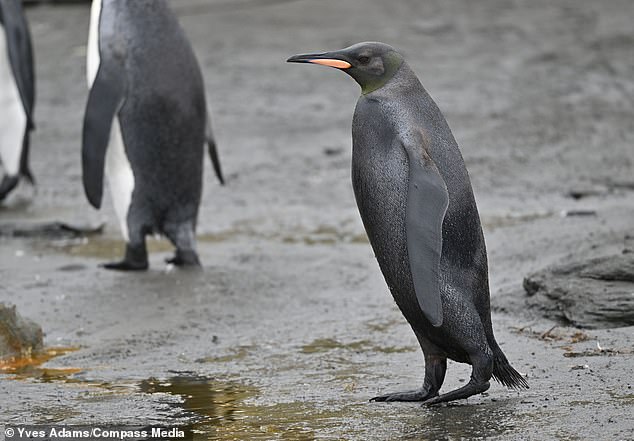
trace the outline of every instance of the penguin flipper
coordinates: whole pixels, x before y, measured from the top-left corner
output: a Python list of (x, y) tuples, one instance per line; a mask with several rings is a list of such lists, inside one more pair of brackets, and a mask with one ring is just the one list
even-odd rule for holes
[(103, 194), (103, 181), (106, 150), (108, 145), (113, 121), (123, 104), (125, 95), (126, 85), (123, 71), (103, 62), (99, 68), (97, 75), (90, 91), (84, 117), (82, 143), (82, 160), (83, 182), (85, 193), (90, 203), (96, 208), (100, 208)]
[(206, 131), (205, 136), (205, 140), (208, 146), (208, 151), (213, 167), (215, 173), (222, 186), (225, 183), (217, 150), (217, 146), (212, 132), (210, 120), (207, 120)]
[(443, 323), (443, 312), (440, 291), (440, 265), (442, 250), (442, 227), (444, 218), (448, 205), (449, 197), (446, 185), (435, 164), (425, 149), (424, 142), (411, 140), (401, 143), (407, 154), (409, 166), (409, 178), (406, 217), (406, 235), (410, 269), (418, 302), (424, 314), (433, 326), (438, 327)]
[(27, 120), (27, 128), (32, 129), (35, 127), (32, 115), (34, 100), (34, 81), (33, 60), (31, 40), (27, 22), (23, 12), (21, 2), (0, 2), (0, 22), (4, 26), (6, 35), (8, 54), (11, 67), (25, 112)]

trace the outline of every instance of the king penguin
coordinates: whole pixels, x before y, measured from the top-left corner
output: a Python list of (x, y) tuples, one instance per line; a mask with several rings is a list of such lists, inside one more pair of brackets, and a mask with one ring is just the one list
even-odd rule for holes
[(34, 95), (34, 71), (31, 39), (26, 19), (22, 7), (22, 2), (17, 0), (0, 0), (0, 162), (3, 171), (0, 183), (0, 201), (4, 200), (17, 185), (22, 176), (33, 185), (34, 179), (29, 167), (29, 134), (34, 128), (33, 117)]
[(93, 0), (87, 54), (87, 74), (90, 90), (84, 118), (82, 153), (83, 185), (89, 202), (97, 209), (102, 204), (104, 169), (126, 246), (125, 256), (122, 261), (104, 264), (104, 268), (120, 270), (144, 270), (148, 268), (148, 261), (145, 236), (149, 234), (163, 234), (175, 245), (176, 253), (168, 262), (177, 265), (199, 266), (195, 234), (199, 206), (202, 192), (203, 152), (206, 143), (217, 176), (223, 184), (222, 174), (208, 116), (203, 79), (193, 49), (166, 0)]
[[(420, 389), (374, 397), (372, 401), (420, 401), (427, 405), (461, 399), (486, 391), (492, 376), (507, 387), (528, 388), (527, 382), (510, 364), (495, 340), (491, 322), (487, 259), (484, 239), (470, 180), (458, 146), (443, 115), (399, 52), (384, 43), (365, 42), (337, 51), (292, 56), (287, 62), (312, 63), (334, 67), (347, 73), (360, 84), (362, 94), (357, 103), (353, 119), (352, 181), (356, 201), (366, 231), (382, 272), (396, 303), (414, 331), (424, 354), (425, 366), (424, 382)], [(460, 388), (440, 395), (439, 391), (446, 373), (447, 359), (472, 365), (470, 381)]]

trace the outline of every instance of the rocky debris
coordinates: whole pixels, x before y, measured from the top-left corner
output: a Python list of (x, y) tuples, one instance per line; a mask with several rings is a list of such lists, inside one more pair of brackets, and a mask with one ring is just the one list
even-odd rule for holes
[(4, 360), (16, 358), (26, 358), (43, 349), (43, 333), (41, 327), (31, 320), (23, 318), (20, 314), (17, 313), (15, 305), (7, 305), (0, 302), (0, 360)]
[(604, 197), (611, 194), (634, 190), (634, 181), (622, 179), (600, 179), (591, 184), (580, 184), (570, 189), (565, 193), (566, 197), (577, 200), (593, 197)]
[(53, 221), (55, 222), (33, 223), (24, 223), (19, 225), (12, 223), (4, 223), (0, 224), (0, 237), (7, 237), (32, 238), (37, 237), (60, 238), (72, 237), (89, 236), (100, 234), (103, 232), (104, 224), (96, 225), (75, 225), (63, 222)]
[(546, 317), (567, 324), (582, 328), (596, 329), (621, 327), (634, 325), (634, 253), (623, 254), (586, 260), (548, 268), (529, 275), (524, 280), (523, 284), (528, 297), (528, 303), (530, 307), (540, 311)]
[(577, 200), (592, 197), (604, 196), (608, 191), (606, 188), (586, 187), (580, 187), (582, 188), (577, 188), (569, 190), (566, 194), (567, 197)]
[(564, 210), (561, 212), (561, 216), (564, 217), (570, 217), (591, 216), (596, 216), (597, 212), (595, 210), (587, 209), (573, 209), (571, 210)]

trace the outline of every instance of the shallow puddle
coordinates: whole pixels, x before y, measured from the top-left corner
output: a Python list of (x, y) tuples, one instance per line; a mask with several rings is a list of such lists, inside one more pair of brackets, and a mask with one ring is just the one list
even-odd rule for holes
[(179, 427), (196, 440), (294, 440), (337, 439), (392, 439), (425, 440), (483, 439), (513, 430), (518, 422), (515, 401), (488, 402), (478, 405), (454, 405), (432, 408), (422, 408), (417, 404), (392, 404), (360, 402), (336, 403), (317, 403), (309, 400), (258, 405), (261, 393), (257, 388), (233, 382), (224, 382), (197, 376), (178, 376), (163, 380), (152, 378), (141, 383), (139, 388), (146, 393), (163, 393), (180, 397), (182, 401), (176, 404), (171, 400), (164, 400), (171, 406), (176, 406), (184, 411), (177, 417), (190, 417), (192, 423)]
[(10, 375), (12, 379), (22, 380), (27, 379), (33, 379), (43, 382), (47, 382), (63, 380), (67, 380), (69, 376), (79, 373), (83, 369), (75, 368), (54, 368), (42, 367), (43, 364), (56, 357), (78, 350), (80, 348), (74, 347), (53, 347), (45, 350), (31, 357), (17, 358), (5, 361), (0, 361), (0, 373)]
[[(283, 234), (258, 231), (247, 225), (238, 225), (232, 228), (217, 232), (200, 234), (196, 237), (199, 243), (216, 243), (232, 241), (240, 238), (249, 239), (259, 239), (290, 244), (323, 245), (342, 243), (368, 243), (366, 233), (354, 233), (327, 226), (319, 226), (311, 230), (307, 230), (300, 228), (285, 228)], [(63, 253), (71, 256), (95, 258), (105, 260), (114, 260), (123, 256), (125, 249), (125, 242), (118, 236), (103, 236), (93, 233), (88, 236), (59, 238), (52, 236), (50, 241), (40, 241), (33, 244), (34, 249)], [(148, 253), (168, 253), (173, 251), (174, 247), (169, 240), (161, 236), (148, 236), (146, 240)]]
[(151, 378), (140, 383), (139, 388), (143, 393), (165, 393), (182, 397), (183, 401), (180, 405), (184, 411), (192, 412), (203, 423), (219, 423), (223, 421), (234, 421), (242, 416), (245, 399), (253, 396), (257, 393), (257, 389), (233, 383), (228, 383), (211, 380), (207, 378), (198, 376), (178, 376), (162, 381), (155, 378)]
[[(127, 384), (123, 383), (113, 384), (107, 382), (80, 378), (75, 375), (85, 372), (84, 369), (69, 367), (43, 367), (42, 365), (57, 357), (77, 351), (79, 347), (51, 347), (33, 356), (0, 361), (0, 374), (6, 375), (0, 379), (19, 381), (31, 381), (41, 383), (59, 383), (87, 389), (80, 394), (84, 400), (104, 401), (104, 397), (119, 394), (128, 394), (134, 392), (134, 384)], [(36, 424), (44, 424), (58, 423), (82, 415), (82, 411), (76, 408), (72, 408), (66, 405), (56, 406), (42, 406), (35, 404), (29, 408)]]
[(163, 380), (152, 378), (142, 382), (139, 387), (143, 393), (165, 393), (179, 397), (183, 400), (177, 404), (169, 401), (169, 405), (178, 407), (184, 411), (179, 417), (188, 416), (192, 417), (192, 423), (182, 427), (186, 432), (191, 432), (194, 440), (314, 440), (317, 432), (337, 430), (338, 422), (343, 416), (340, 412), (326, 409), (318, 409), (313, 402), (304, 402), (279, 403), (271, 405), (258, 405), (248, 402), (260, 395), (258, 388), (233, 382), (224, 382), (197, 376), (178, 376)]
[[(125, 251), (125, 242), (120, 239), (100, 237), (96, 238), (85, 238), (56, 241), (42, 245), (48, 248), (52, 248), (56, 251), (64, 253), (73, 256), (96, 258), (107, 260), (122, 258)], [(168, 252), (174, 249), (168, 240), (149, 238), (147, 242), (148, 253), (163, 252)]]
[[(307, 399), (269, 404), (260, 404), (264, 396), (258, 388), (235, 381), (224, 381), (191, 374), (178, 375), (165, 379), (150, 378), (134, 386), (129, 383), (119, 385), (95, 382), (68, 377), (80, 371), (76, 369), (46, 369), (39, 366), (56, 356), (70, 352), (76, 348), (52, 348), (40, 357), (31, 360), (2, 366), (2, 371), (20, 379), (33, 378), (46, 382), (51, 381), (94, 386), (96, 393), (86, 392), (81, 399), (101, 402), (112, 394), (141, 392), (147, 394), (157, 394), (158, 400), (178, 410), (171, 422), (169, 417), (162, 422), (167, 426), (177, 425), (191, 440), (292, 440), (339, 439), (445, 439), (484, 438), (502, 434), (515, 428), (518, 421), (515, 401), (488, 402), (477, 405), (454, 405), (423, 410), (417, 405), (382, 404), (346, 400), (344, 405), (338, 397), (334, 401), (316, 402)], [(39, 409), (40, 422), (56, 422), (75, 417), (81, 413), (59, 409)], [(333, 342), (316, 342), (323, 347), (347, 347)], [(351, 344), (353, 348), (369, 346), (365, 340)], [(165, 395), (178, 398), (176, 402)], [(352, 392), (344, 387), (344, 393)], [(627, 401), (630, 396), (620, 397)]]

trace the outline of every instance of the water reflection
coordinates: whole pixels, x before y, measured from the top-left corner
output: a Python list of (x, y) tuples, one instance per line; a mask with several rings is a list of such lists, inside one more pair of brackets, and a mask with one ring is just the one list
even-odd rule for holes
[(509, 401), (498, 401), (479, 404), (452, 404), (440, 407), (432, 407), (421, 410), (421, 417), (419, 421), (409, 421), (408, 427), (400, 440), (434, 440), (443, 441), (487, 439), (496, 436), (502, 435), (515, 429), (520, 416), (516, 411), (516, 403)]

